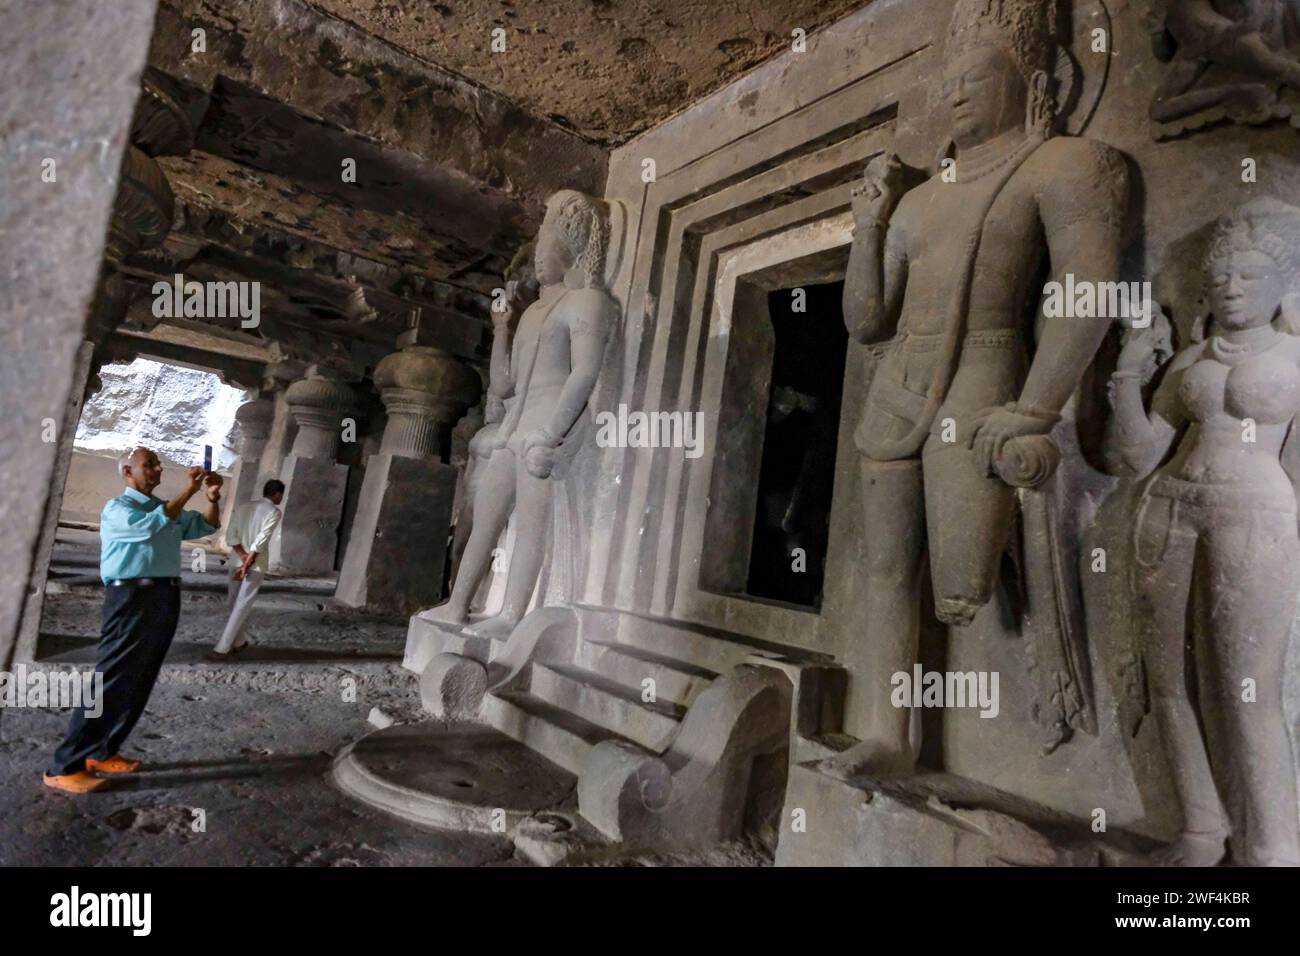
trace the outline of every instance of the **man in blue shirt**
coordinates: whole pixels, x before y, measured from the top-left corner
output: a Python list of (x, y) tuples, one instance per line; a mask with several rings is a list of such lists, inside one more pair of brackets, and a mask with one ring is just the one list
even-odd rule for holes
[[(103, 675), (102, 712), (98, 718), (76, 709), (67, 736), (55, 755), (53, 768), (43, 776), (46, 786), (72, 793), (89, 793), (109, 783), (100, 773), (129, 773), (139, 769), (139, 762), (126, 759), (118, 752), (144, 710), (177, 627), (180, 608), (180, 542), (213, 534), (219, 526), (221, 476), (198, 467), (189, 468), (185, 490), (167, 503), (151, 494), (161, 481), (162, 467), (154, 451), (138, 446), (122, 459), (121, 470), (127, 486), (123, 494), (107, 502), (101, 514), (101, 575), (106, 589), (96, 671)], [(206, 485), (206, 506), (202, 512), (183, 510), (186, 503)]]

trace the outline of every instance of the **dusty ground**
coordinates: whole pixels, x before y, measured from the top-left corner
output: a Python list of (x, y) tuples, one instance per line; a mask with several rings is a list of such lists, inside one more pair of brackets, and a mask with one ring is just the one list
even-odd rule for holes
[[(264, 588), (248, 632), (255, 644), (234, 663), (207, 663), (202, 657), (215, 641), (225, 619), (224, 570), (214, 558), (206, 575), (188, 574), (181, 625), (152, 700), (126, 748), (127, 755), (144, 760), (148, 769), (106, 792), (75, 798), (43, 788), (40, 777), (66, 727), (70, 711), (7, 709), (0, 720), (0, 865), (194, 865), (451, 866), (523, 865), (512, 843), (503, 837), (421, 829), (372, 810), (337, 791), (329, 780), (330, 759), (342, 747), (373, 729), (367, 717), (375, 706), (398, 721), (423, 720), (415, 678), (400, 668), (406, 623), (330, 606), (327, 581), (272, 579)], [(63, 534), (56, 555), (54, 582), (43, 620), (41, 666), (55, 668), (92, 661), (103, 591), (93, 572), (96, 554), (87, 535)], [(632, 857), (604, 861), (618, 865), (764, 865), (764, 858), (740, 845), (696, 856)]]

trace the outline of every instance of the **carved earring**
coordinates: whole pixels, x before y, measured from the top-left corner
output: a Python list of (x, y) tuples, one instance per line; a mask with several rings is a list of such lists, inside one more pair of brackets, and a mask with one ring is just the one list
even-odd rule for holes
[(1030, 79), (1026, 109), (1026, 128), (1029, 133), (1045, 137), (1049, 134), (1054, 117), (1049, 87), (1049, 77), (1045, 71), (1035, 70)]

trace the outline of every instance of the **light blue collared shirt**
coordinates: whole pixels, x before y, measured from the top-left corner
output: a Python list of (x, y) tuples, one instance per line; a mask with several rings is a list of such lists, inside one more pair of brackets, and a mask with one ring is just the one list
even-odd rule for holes
[(213, 534), (217, 529), (209, 525), (198, 511), (183, 511), (176, 522), (167, 517), (162, 500), (127, 487), (122, 495), (108, 501), (101, 514), (100, 528), (101, 544), (101, 577), (104, 581), (145, 577), (180, 577), (180, 542)]

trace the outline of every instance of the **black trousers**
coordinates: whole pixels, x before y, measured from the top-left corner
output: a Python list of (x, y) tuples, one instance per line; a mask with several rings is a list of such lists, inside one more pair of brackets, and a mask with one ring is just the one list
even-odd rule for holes
[(104, 760), (117, 754), (146, 706), (177, 627), (180, 608), (180, 587), (160, 582), (150, 586), (106, 586), (96, 671), (103, 675), (102, 714), (98, 717), (87, 717), (83, 709), (75, 710), (66, 739), (56, 752), (50, 775), (63, 775), (85, 770), (86, 758)]

